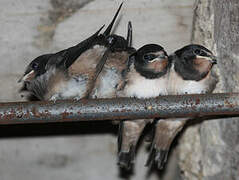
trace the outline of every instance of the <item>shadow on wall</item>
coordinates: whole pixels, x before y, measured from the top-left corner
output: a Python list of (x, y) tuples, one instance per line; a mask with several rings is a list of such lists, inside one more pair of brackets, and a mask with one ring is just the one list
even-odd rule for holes
[(87, 135), (114, 134), (116, 135), (118, 130), (118, 126), (114, 125), (109, 122), (103, 121), (99, 121), (101, 122), (75, 122), (57, 123), (35, 124), (30, 124), (12, 125), (8, 125), (0, 126), (0, 139), (3, 138), (9, 137), (16, 138), (44, 136), (69, 135)]

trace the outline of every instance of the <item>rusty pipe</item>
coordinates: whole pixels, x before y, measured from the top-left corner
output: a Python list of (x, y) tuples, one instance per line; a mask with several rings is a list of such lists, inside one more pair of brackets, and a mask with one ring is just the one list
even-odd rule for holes
[(0, 103), (0, 124), (10, 124), (33, 123), (63, 122), (76, 121), (105, 120), (140, 119), (144, 118), (167, 117), (184, 117), (216, 115), (235, 115), (239, 114), (239, 93), (233, 93), (231, 94), (222, 94), (200, 95), (190, 95), (168, 96), (162, 96), (157, 98), (145, 99), (126, 98), (112, 99), (96, 99), (75, 101), (73, 100), (60, 100), (55, 102), (49, 101), (23, 102), (18, 102)]

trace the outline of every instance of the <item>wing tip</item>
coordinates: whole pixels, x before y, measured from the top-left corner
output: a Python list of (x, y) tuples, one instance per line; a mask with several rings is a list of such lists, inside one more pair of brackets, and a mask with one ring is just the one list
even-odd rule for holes
[(118, 159), (118, 164), (120, 167), (125, 169), (128, 170), (132, 169), (133, 163), (134, 165), (135, 155), (135, 147), (133, 146), (132, 145), (129, 152), (119, 152)]
[(124, 2), (122, 2), (117, 10), (117, 11), (114, 16), (111, 22), (108, 26), (103, 34), (104, 36), (108, 36), (110, 33), (114, 24), (117, 17), (121, 9)]
[(145, 165), (146, 166), (151, 167), (155, 164), (159, 170), (162, 170), (164, 167), (167, 161), (168, 151), (169, 150), (165, 150), (159, 149), (159, 150), (155, 148), (153, 148), (150, 153), (149, 157)]

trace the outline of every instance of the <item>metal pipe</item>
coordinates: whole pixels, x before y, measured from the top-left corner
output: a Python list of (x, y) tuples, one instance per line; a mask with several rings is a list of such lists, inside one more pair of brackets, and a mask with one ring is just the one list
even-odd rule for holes
[(63, 122), (76, 121), (103, 120), (109, 120), (136, 119), (162, 117), (162, 118), (171, 117), (186, 117), (212, 115), (235, 115), (239, 114), (239, 93), (235, 93), (231, 94), (218, 94), (204, 95), (162, 96), (157, 98), (147, 99), (124, 98), (114, 99), (96, 99), (75, 101), (73, 100), (61, 100), (54, 102), (50, 101), (20, 102), (0, 103), (0, 124), (10, 124), (33, 123)]

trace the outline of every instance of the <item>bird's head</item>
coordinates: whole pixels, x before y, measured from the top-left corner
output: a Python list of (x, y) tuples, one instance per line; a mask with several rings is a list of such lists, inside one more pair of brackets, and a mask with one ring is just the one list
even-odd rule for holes
[(166, 74), (169, 68), (170, 68), (170, 64), (167, 53), (166, 52), (162, 46), (155, 44), (148, 44), (142, 47), (129, 57), (134, 60), (134, 64), (136, 71), (146, 78), (149, 79), (153, 79), (158, 78)]
[(45, 68), (48, 61), (51, 56), (51, 54), (46, 54), (41, 56), (40, 56), (34, 59), (27, 67), (25, 72), (21, 78), (20, 78), (18, 82), (30, 82), (40, 75), (45, 73), (46, 72), (46, 68)]
[(174, 67), (176, 72), (185, 80), (194, 80), (198, 81), (206, 77), (207, 75), (211, 70), (213, 66), (213, 65), (217, 63), (217, 59), (216, 58), (211, 51), (206, 48), (203, 46), (195, 44), (190, 44), (176, 51), (175, 54), (177, 58), (175, 58)]

